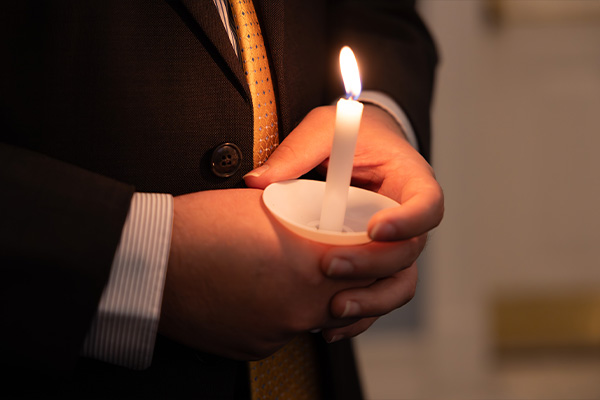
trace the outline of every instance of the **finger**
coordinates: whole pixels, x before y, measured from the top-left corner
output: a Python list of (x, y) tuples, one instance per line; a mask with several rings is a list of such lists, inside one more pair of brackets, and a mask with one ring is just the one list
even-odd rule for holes
[(381, 278), (387, 277), (413, 264), (421, 253), (425, 246), (427, 238), (427, 233), (420, 236), (407, 240), (390, 243), (374, 242), (361, 246), (333, 247), (324, 255), (321, 265), (323, 272), (330, 278), (342, 279)]
[(332, 143), (333, 123), (334, 119), (328, 107), (321, 107), (311, 111), (303, 121), (286, 137), (269, 158), (264, 165), (244, 175), (246, 186), (263, 189), (271, 183), (289, 179), (294, 179), (309, 172), (325, 160), (329, 155)]
[(332, 316), (339, 318), (364, 318), (384, 315), (402, 306), (407, 303), (414, 297), (417, 281), (417, 268), (415, 262), (409, 267), (387, 278), (378, 281), (366, 288), (349, 289), (337, 293), (331, 300), (330, 309)]
[(368, 329), (377, 319), (377, 317), (367, 318), (361, 319), (354, 323), (343, 327), (339, 328), (326, 329), (322, 331), (322, 336), (328, 343), (332, 343), (338, 341), (342, 339), (354, 337), (360, 334)]
[(444, 211), (444, 196), (441, 188), (434, 177), (411, 180), (402, 190), (401, 206), (382, 210), (375, 214), (369, 222), (368, 227), (369, 236), (376, 241), (395, 241), (408, 239), (425, 233), (438, 226), (442, 219)]
[(352, 325), (360, 321), (360, 318), (330, 318), (329, 321), (321, 325), (317, 328), (310, 330), (312, 331), (321, 330), (326, 331), (332, 329), (341, 329)]

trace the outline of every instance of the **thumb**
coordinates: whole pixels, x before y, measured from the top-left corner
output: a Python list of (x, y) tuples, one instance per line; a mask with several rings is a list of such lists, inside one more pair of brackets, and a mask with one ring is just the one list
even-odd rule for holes
[(308, 172), (324, 160), (313, 160), (302, 154), (298, 154), (298, 151), (291, 147), (284, 140), (277, 148), (265, 163), (261, 166), (251, 171), (244, 176), (245, 184), (249, 187), (262, 189), (266, 188), (269, 184), (290, 179), (295, 179)]
[(263, 165), (253, 170), (244, 176), (245, 183), (249, 187), (263, 189), (272, 183), (290, 179), (295, 179), (307, 173), (319, 165), (328, 157), (331, 147), (331, 134), (314, 135), (318, 131), (305, 119), (277, 148)]

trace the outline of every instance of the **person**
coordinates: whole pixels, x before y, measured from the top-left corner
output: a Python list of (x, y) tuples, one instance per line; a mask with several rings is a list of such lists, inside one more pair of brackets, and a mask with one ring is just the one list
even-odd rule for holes
[[(425, 246), (427, 233), (441, 222), (444, 198), (430, 165), (429, 115), (437, 57), (433, 41), (416, 13), (414, 1), (382, 2), (254, 1), (268, 52), (278, 108), (280, 144), (261, 168), (252, 165), (253, 114), (240, 62), (213, 0), (126, 1), (112, 0), (91, 3), (72, 0), (44, 2), (22, 1), (6, 5), (0, 21), (0, 38), (5, 59), (1, 64), (0, 177), (4, 218), (0, 227), (2, 268), (1, 313), (1, 348), (4, 386), (24, 395), (95, 397), (239, 398), (246, 395), (247, 361), (267, 357), (302, 332), (316, 331), (329, 398), (360, 398), (349, 340), (364, 331), (379, 317), (405, 304), (414, 294), (417, 278), (416, 259)], [(335, 112), (333, 101), (343, 93), (336, 57), (342, 45), (349, 45), (358, 57), (364, 88), (373, 91), (362, 98), (365, 108), (354, 162), (353, 183), (397, 200), (402, 206), (377, 213), (369, 223), (370, 244), (338, 247), (316, 243), (291, 234), (270, 216), (261, 202), (261, 191), (270, 183), (302, 176), (322, 176), (331, 146)]]

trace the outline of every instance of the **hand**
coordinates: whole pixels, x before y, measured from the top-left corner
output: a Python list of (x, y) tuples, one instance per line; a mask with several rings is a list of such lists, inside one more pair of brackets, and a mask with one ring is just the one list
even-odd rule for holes
[[(330, 341), (357, 335), (367, 329), (377, 318), (405, 304), (414, 296), (417, 279), (417, 270), (415, 261), (424, 248), (428, 232), (439, 224), (443, 215), (443, 193), (435, 178), (432, 168), (406, 140), (400, 128), (389, 114), (376, 106), (366, 105), (363, 114), (354, 161), (353, 184), (382, 194), (398, 201), (402, 206), (381, 211), (374, 215), (368, 225), (368, 233), (374, 242), (360, 246), (334, 247), (325, 252), (321, 266), (326, 276), (337, 279), (371, 279), (375, 282), (367, 287), (362, 286), (341, 291), (332, 298), (330, 308), (332, 315), (340, 319), (359, 318), (357, 322), (338, 328), (326, 328), (322, 335)], [(334, 130), (335, 106), (326, 106), (312, 110), (292, 133), (283, 141), (264, 166), (246, 176), (247, 186), (258, 188), (264, 188), (273, 182), (299, 177), (316, 167), (323, 172), (326, 168)]]
[[(319, 263), (329, 247), (300, 238), (290, 233), (273, 220), (261, 202), (261, 191), (253, 189), (209, 191), (180, 196), (174, 198), (174, 217), (172, 239), (159, 328), (161, 333), (185, 344), (211, 353), (239, 359), (260, 359), (275, 351), (299, 333), (322, 327), (335, 327), (353, 322), (333, 319), (328, 310), (329, 299), (337, 292), (357, 285), (356, 281), (329, 279), (320, 272)], [(363, 280), (364, 285), (370, 284), (372, 279)]]

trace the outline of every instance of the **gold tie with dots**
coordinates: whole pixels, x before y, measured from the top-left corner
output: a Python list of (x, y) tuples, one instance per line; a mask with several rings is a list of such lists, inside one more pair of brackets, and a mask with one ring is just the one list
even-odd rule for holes
[[(267, 55), (255, 10), (251, 0), (230, 0), (231, 8), (238, 41), (238, 49), (251, 93), (254, 115), (254, 168), (261, 166), (278, 145), (277, 111)], [(250, 387), (252, 399), (257, 400), (277, 399), (282, 400), (317, 400), (321, 398), (320, 389), (317, 356), (312, 339), (308, 333), (297, 337), (281, 349), (266, 359), (249, 363)]]
[(248, 0), (230, 0), (238, 43), (238, 51), (240, 55), (252, 98), (254, 121), (254, 138), (253, 161), (255, 168), (262, 165), (278, 145), (278, 128), (276, 104), (266, 50), (252, 1)]

